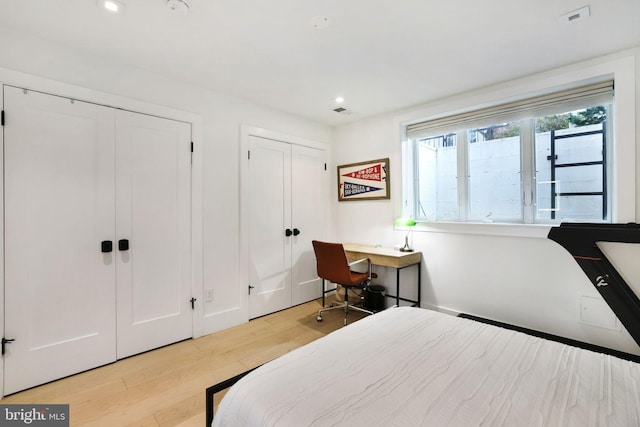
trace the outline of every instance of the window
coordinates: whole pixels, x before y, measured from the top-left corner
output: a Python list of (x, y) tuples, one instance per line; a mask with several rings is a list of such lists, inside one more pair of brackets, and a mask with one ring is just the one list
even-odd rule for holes
[(609, 81), (447, 117), (420, 122), (407, 126), (407, 155), (412, 165), (412, 175), (407, 205), (411, 215), (419, 221), (442, 221), (520, 223), (550, 223), (562, 221), (587, 222), (610, 222), (610, 181), (611, 163), (607, 154), (611, 144), (611, 112), (613, 101), (613, 82)]

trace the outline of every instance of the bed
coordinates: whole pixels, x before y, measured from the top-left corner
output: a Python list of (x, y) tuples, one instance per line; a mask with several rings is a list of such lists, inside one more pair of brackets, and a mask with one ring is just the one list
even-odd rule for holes
[[(623, 427), (640, 426), (640, 357), (600, 348), (595, 351), (536, 336), (535, 331), (521, 332), (487, 323), (413, 307), (396, 307), (363, 319), (255, 369), (208, 388), (206, 392), (207, 424), (218, 427), (383, 426), (446, 426), (457, 427), (480, 426), (596, 426)], [(640, 346), (640, 299), (597, 246), (597, 241), (640, 243), (640, 224), (566, 224), (551, 229), (548, 237), (566, 248)], [(213, 394), (232, 385), (230, 389), (213, 417)]]
[(238, 381), (226, 394), (215, 415), (213, 426), (279, 426), (482, 426), (640, 426), (640, 364), (609, 355), (602, 354), (483, 323), (419, 308), (402, 307), (389, 309), (354, 323), (262, 366)]

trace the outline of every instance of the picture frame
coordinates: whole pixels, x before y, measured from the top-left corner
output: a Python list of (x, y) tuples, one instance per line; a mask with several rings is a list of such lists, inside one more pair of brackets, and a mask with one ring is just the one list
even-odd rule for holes
[(390, 199), (390, 183), (389, 162), (388, 158), (374, 160), (337, 166), (338, 201), (353, 201)]

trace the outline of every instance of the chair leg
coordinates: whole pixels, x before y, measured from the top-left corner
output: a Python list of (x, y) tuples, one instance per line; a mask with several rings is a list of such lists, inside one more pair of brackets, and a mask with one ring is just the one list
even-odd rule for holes
[(345, 289), (345, 305), (344, 309), (345, 313), (344, 320), (344, 326), (347, 326), (348, 311), (351, 310), (357, 311), (372, 315), (374, 312), (356, 306), (348, 303), (348, 287), (344, 287)]
[[(348, 311), (353, 310), (372, 315), (374, 312), (349, 304), (349, 300), (348, 287), (344, 286), (345, 292), (344, 303), (336, 305), (332, 305), (329, 307), (323, 308), (318, 312), (317, 319), (318, 323), (322, 321), (322, 313), (328, 311), (339, 309), (344, 309), (344, 325), (346, 326), (348, 322)], [(323, 304), (324, 307), (324, 301)]]
[(363, 308), (351, 305), (349, 306), (349, 310), (352, 310), (361, 312), (372, 315), (372, 314), (376, 314), (374, 312)]
[(320, 310), (319, 311), (317, 317), (317, 321), (320, 322), (322, 321), (322, 313), (328, 311), (339, 309), (341, 309), (346, 306), (344, 303), (343, 304), (335, 305), (333, 305), (329, 307), (324, 308)]
[(344, 287), (345, 292), (345, 296), (344, 301), (345, 301), (344, 308), (344, 321), (343, 326), (346, 326), (347, 324), (348, 311), (349, 307), (348, 296), (348, 288), (346, 287)]

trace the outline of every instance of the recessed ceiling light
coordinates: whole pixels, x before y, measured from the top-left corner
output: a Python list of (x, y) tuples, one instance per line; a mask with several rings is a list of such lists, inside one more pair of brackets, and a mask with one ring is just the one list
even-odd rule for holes
[(339, 104), (343, 103), (344, 102), (344, 98), (340, 96), (339, 96), (335, 98), (335, 102)]
[(109, 12), (119, 14), (123, 14), (126, 6), (123, 2), (116, 0), (97, 0), (97, 6)]
[(118, 4), (114, 2), (110, 1), (105, 1), (104, 5), (105, 9), (106, 9), (113, 12), (118, 12), (119, 8)]

